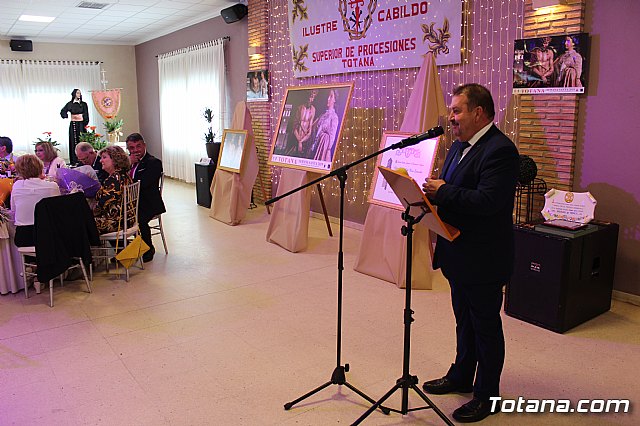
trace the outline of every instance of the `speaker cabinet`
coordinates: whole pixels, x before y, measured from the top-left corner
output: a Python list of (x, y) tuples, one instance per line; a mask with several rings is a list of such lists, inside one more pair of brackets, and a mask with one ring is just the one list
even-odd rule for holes
[(556, 332), (562, 333), (610, 309), (619, 225), (603, 222), (593, 232), (573, 238), (554, 235), (537, 231), (524, 225), (515, 227), (515, 260), (513, 276), (506, 288), (505, 311), (508, 315)]
[(197, 204), (206, 208), (210, 208), (212, 200), (210, 189), (216, 166), (216, 164), (204, 164), (195, 163), (196, 187), (196, 194)]
[(236, 22), (240, 20), (246, 16), (248, 12), (248, 7), (243, 4), (239, 3), (228, 8), (223, 9), (220, 13), (226, 23), (228, 24)]
[(33, 51), (33, 45), (31, 40), (10, 40), (10, 47), (12, 51), (30, 52)]

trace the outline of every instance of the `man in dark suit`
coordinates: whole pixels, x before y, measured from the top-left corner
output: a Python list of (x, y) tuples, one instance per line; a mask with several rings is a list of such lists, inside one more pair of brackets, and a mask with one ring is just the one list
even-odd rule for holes
[(499, 384), (505, 356), (505, 346), (500, 313), (502, 302), (502, 287), (509, 279), (513, 270), (514, 248), (512, 221), (515, 189), (519, 168), (518, 152), (512, 141), (493, 124), (495, 112), (491, 93), (479, 84), (466, 84), (455, 89), (450, 107), (449, 120), (456, 139), (444, 162), (443, 173), (439, 179), (426, 179), (422, 190), (438, 205), (438, 213), (443, 221), (459, 229), (461, 234), (452, 243), (438, 236), (433, 263), (435, 269), (440, 268), (450, 284), (453, 310), (456, 320), (457, 347), (455, 360), (444, 377), (423, 383), (423, 388), (427, 393), (440, 394), (455, 392), (473, 392), (473, 399), (453, 412), (453, 418), (460, 422), (473, 422), (482, 420), (492, 413), (490, 398), (499, 396)]
[(134, 182), (140, 181), (140, 191), (138, 211), (138, 219), (141, 237), (151, 249), (143, 255), (143, 261), (148, 262), (152, 261), (155, 253), (155, 249), (152, 243), (151, 231), (149, 225), (149, 221), (155, 216), (166, 212), (165, 206), (162, 199), (159, 188), (159, 183), (163, 170), (161, 161), (147, 152), (146, 148), (146, 144), (141, 134), (137, 133), (131, 133), (126, 140), (126, 145), (129, 152), (132, 165), (131, 172), (131, 176)]
[(103, 170), (102, 167), (101, 161), (92, 145), (86, 142), (80, 142), (77, 146), (76, 144), (75, 153), (77, 158), (80, 165), (90, 165), (96, 172), (97, 177), (101, 184), (102, 184), (108, 175), (108, 173)]

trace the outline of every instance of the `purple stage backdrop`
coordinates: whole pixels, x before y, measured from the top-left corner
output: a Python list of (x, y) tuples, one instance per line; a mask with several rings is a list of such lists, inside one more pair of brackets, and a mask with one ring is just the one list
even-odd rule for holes
[[(272, 98), (272, 129), (276, 128), (279, 111), (287, 86), (293, 86), (354, 81), (354, 89), (342, 136), (334, 167), (353, 161), (377, 150), (383, 130), (398, 131), (419, 68), (397, 69), (360, 72), (298, 79), (294, 78), (286, 0), (271, 0), (269, 4), (270, 27), (269, 46)], [(517, 122), (512, 119), (517, 106), (512, 89), (513, 40), (522, 38), (522, 28), (524, 0), (501, 2), (489, 0), (463, 1), (462, 26), (466, 27), (462, 41), (463, 59), (461, 64), (438, 67), (445, 101), (449, 103), (452, 89), (459, 84), (476, 82), (487, 86), (493, 94), (497, 113), (496, 120), (503, 131), (515, 137)], [(368, 206), (366, 200), (376, 162), (371, 161), (350, 170), (346, 192), (345, 219), (363, 224)], [(323, 192), (328, 202), (329, 214), (337, 218), (339, 186), (337, 182), (325, 181)], [(450, 134), (438, 155), (441, 160), (451, 141)], [(321, 211), (317, 197), (313, 197), (312, 208), (316, 211)], [(279, 170), (274, 168), (274, 194), (277, 187)]]

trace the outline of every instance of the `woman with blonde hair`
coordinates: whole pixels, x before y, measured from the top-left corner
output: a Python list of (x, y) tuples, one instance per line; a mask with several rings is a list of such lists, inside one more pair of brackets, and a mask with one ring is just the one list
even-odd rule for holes
[[(123, 216), (122, 207), (125, 186), (133, 183), (129, 173), (131, 167), (129, 157), (121, 147), (115, 145), (108, 146), (99, 152), (100, 160), (103, 170), (108, 174), (96, 196), (96, 205), (93, 212), (97, 227), (100, 234), (116, 232), (123, 227), (121, 221)], [(133, 210), (128, 216), (130, 219), (128, 226), (133, 226)]]
[(43, 167), (42, 161), (33, 154), (26, 154), (17, 158), (15, 164), (16, 171), (18, 175), (18, 179), (13, 185), (11, 196), (11, 209), (15, 215), (15, 221), (16, 229), (14, 241), (16, 246), (20, 247), (31, 246), (35, 246), (34, 227), (34, 217), (35, 205), (43, 198), (60, 195), (60, 192), (57, 183), (44, 180)]
[(45, 141), (36, 143), (35, 148), (35, 155), (42, 161), (44, 169), (44, 176), (55, 179), (57, 175), (57, 170), (60, 168), (66, 168), (66, 164), (62, 158), (58, 156), (56, 148), (49, 142)]

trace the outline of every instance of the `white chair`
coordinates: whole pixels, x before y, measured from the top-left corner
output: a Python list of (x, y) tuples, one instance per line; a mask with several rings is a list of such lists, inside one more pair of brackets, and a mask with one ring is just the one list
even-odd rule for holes
[[(19, 247), (18, 250), (22, 259), (22, 273), (24, 281), (25, 298), (29, 298), (28, 291), (28, 281), (29, 277), (37, 278), (37, 273), (32, 272), (36, 270), (36, 264), (27, 260), (27, 257), (36, 258), (37, 254), (34, 246), (29, 246), (27, 247)], [(73, 265), (65, 271), (69, 271), (76, 268), (80, 268), (82, 270), (84, 279), (89, 293), (93, 292), (92, 291), (90, 283), (83, 260), (79, 257), (73, 257), (74, 260), (78, 262), (78, 264)], [(51, 308), (54, 304), (53, 299), (53, 291), (54, 279), (49, 280), (50, 306)], [(64, 286), (63, 274), (59, 274), (61, 286)], [(37, 289), (36, 293), (40, 293)]]
[[(163, 230), (162, 217), (162, 213), (153, 217), (149, 223), (149, 227), (151, 230), (151, 236), (157, 235), (161, 236), (165, 253), (168, 254), (168, 250), (164, 232)], [(163, 172), (160, 177), (159, 186), (160, 195), (162, 196), (163, 188), (164, 176)], [(154, 224), (150, 223), (153, 221), (158, 221)]]
[[(134, 238), (139, 234), (138, 217), (138, 206), (140, 187), (140, 182), (136, 182), (124, 187), (123, 195), (122, 216), (123, 217), (122, 228), (118, 231), (100, 235), (101, 247), (94, 247), (94, 258), (105, 259), (106, 268), (108, 273), (109, 267), (109, 263), (112, 256), (111, 253), (112, 247), (110, 241), (123, 241), (123, 246), (118, 249), (124, 249), (128, 244), (130, 238)], [(125, 268), (126, 281), (129, 282), (129, 269)], [(134, 219), (131, 226), (128, 225), (132, 214)], [(141, 269), (144, 269), (142, 258), (139, 259)], [(90, 269), (92, 275), (92, 266)]]
[[(22, 260), (22, 274), (24, 281), (25, 297), (29, 298), (28, 285), (29, 278), (39, 275), (49, 282), (50, 306), (53, 307), (53, 280), (59, 276), (62, 286), (64, 273), (76, 268), (81, 268), (89, 294), (92, 292), (90, 280), (87, 276), (85, 263), (91, 263), (91, 244), (98, 244), (98, 234), (94, 220), (83, 193), (71, 194), (44, 198), (37, 203), (34, 210), (35, 246), (17, 248)], [(35, 259), (35, 262), (26, 258), (29, 257)]]

